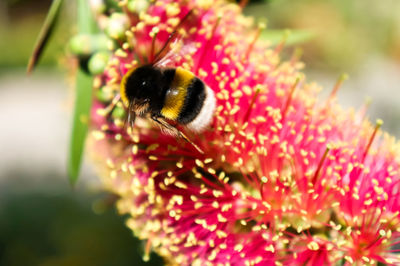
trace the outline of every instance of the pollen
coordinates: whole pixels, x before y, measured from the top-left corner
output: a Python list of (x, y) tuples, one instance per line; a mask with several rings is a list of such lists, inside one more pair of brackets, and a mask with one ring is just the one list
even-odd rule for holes
[(314, 250), (314, 251), (319, 249), (320, 248), (317, 242), (313, 241), (307, 244), (308, 249), (313, 250)]

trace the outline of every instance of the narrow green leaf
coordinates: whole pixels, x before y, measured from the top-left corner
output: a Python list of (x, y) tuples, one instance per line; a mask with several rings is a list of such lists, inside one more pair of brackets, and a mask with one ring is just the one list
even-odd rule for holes
[(52, 33), (60, 12), (60, 8), (63, 0), (53, 0), (51, 6), (47, 15), (44, 23), (41, 29), (37, 39), (31, 56), (28, 63), (27, 69), (27, 73), (30, 74), (37, 64)]
[(296, 45), (310, 41), (313, 37), (314, 39), (315, 35), (312, 31), (308, 30), (265, 30), (260, 34), (260, 39), (267, 41), (269, 41), (272, 45), (276, 45), (280, 43), (286, 38), (286, 40), (285, 45), (289, 46)]
[[(92, 89), (93, 77), (81, 68), (79, 68), (76, 77), (76, 97), (74, 111), (72, 131), (69, 150), (68, 163), (68, 173), (70, 182), (73, 186), (77, 182), (79, 175), (85, 143), (89, 125), (91, 103), (92, 101)], [(78, 0), (78, 25), (79, 33), (86, 33), (91, 34), (96, 32), (97, 30), (95, 23), (92, 16), (89, 4), (87, 0)]]
[(90, 112), (92, 96), (92, 87), (93, 77), (88, 74), (81, 69), (78, 69), (76, 79), (76, 96), (73, 120), (73, 125), (71, 138), (69, 150), (68, 167), (68, 173), (71, 185), (75, 184), (78, 179), (79, 174), (81, 166), (82, 156), (84, 149), (85, 141), (88, 129), (88, 125), (90, 117)]
[(89, 33), (89, 34), (98, 32), (97, 31), (97, 27), (92, 15), (88, 0), (78, 0), (78, 13), (77, 20), (79, 33)]

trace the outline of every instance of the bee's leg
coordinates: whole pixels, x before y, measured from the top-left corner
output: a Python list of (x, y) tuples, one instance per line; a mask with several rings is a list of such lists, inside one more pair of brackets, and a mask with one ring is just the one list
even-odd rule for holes
[(112, 122), (113, 118), (112, 120), (111, 114), (112, 112), (115, 108), (120, 100), (121, 99), (119, 94), (117, 95), (116, 95), (108, 105), (104, 108), (97, 109), (97, 114), (98, 114), (106, 118), (107, 122)]
[(107, 115), (111, 113), (113, 111), (117, 104), (120, 100), (121, 99), (120, 94), (117, 94), (113, 99), (109, 105), (107, 107), (103, 109), (102, 114)]
[(151, 116), (152, 120), (158, 124), (163, 132), (163, 133), (176, 137), (180, 136), (178, 129), (177, 129), (170, 124), (166, 121), (160, 117), (155, 115)]
[(161, 127), (165, 128), (169, 131), (173, 132), (176, 135), (181, 137), (187, 141), (189, 143), (198, 151), (202, 154), (204, 154), (204, 152), (194, 143), (187, 137), (184, 133), (174, 126), (168, 123), (168, 122), (161, 118), (156, 116), (151, 116), (152, 120), (159, 124)]

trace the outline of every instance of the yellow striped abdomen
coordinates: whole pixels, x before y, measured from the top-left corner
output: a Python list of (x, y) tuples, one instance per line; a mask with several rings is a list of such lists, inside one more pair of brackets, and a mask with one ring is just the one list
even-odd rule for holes
[(161, 115), (168, 119), (173, 120), (177, 120), (178, 117), (183, 108), (187, 94), (187, 90), (192, 81), (195, 77), (193, 73), (180, 67), (176, 68), (174, 77), (169, 89), (168, 90), (165, 97), (165, 101), (163, 107), (161, 111)]

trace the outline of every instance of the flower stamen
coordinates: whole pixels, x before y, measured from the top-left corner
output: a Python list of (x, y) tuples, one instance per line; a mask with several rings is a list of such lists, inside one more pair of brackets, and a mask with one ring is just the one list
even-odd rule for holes
[(299, 61), (302, 56), (304, 51), (303, 50), (302, 48), (298, 47), (296, 47), (291, 57), (291, 60), (290, 61), (292, 65), (293, 65)]
[(317, 170), (316, 170), (312, 180), (312, 184), (315, 184), (317, 179), (319, 175), (319, 173), (328, 154), (331, 148), (331, 145), (328, 144), (324, 153), (318, 165)]
[(209, 50), (208, 46), (209, 48), (210, 41), (214, 36), (217, 28), (221, 20), (222, 16), (219, 15), (213, 26), (211, 33), (212, 34), (208, 37), (200, 56), (199, 60), (197, 63), (196, 71), (194, 72), (198, 73), (199, 71), (199, 67), (203, 65), (202, 64), (204, 60), (205, 54), (206, 56), (206, 51)]
[(155, 48), (156, 39), (159, 32), (159, 28), (158, 27), (154, 27), (152, 31), (150, 33), (152, 36), (152, 40), (150, 54), (149, 61), (152, 62), (153, 62), (154, 58)]
[(254, 37), (250, 43), (248, 48), (245, 54), (244, 59), (248, 60), (250, 54), (254, 47), (254, 45), (259, 37), (262, 31), (262, 30), (266, 28), (266, 24), (264, 23), (259, 23), (259, 24)]
[(246, 113), (243, 120), (244, 122), (248, 121), (250, 115), (254, 106), (256, 100), (261, 90), (261, 88), (259, 87), (257, 87), (255, 92), (252, 98)]
[(285, 30), (285, 31), (282, 38), (281, 42), (279, 43), (275, 49), (275, 53), (277, 54), (281, 54), (280, 53), (284, 47), (290, 34), (290, 30)]
[(294, 92), (298, 85), (300, 81), (300, 77), (297, 77), (294, 84), (292, 86), (289, 94), (284, 109), (282, 111), (282, 121), (284, 121), (288, 110), (291, 103), (291, 102)]
[(368, 153), (374, 139), (379, 129), (382, 125), (383, 124), (383, 120), (379, 119), (377, 119), (376, 123), (375, 128), (370, 138), (364, 153), (363, 155), (363, 159), (362, 160), (364, 161)]
[(332, 99), (336, 97), (337, 92), (341, 87), (344, 81), (345, 81), (349, 78), (348, 74), (344, 73), (338, 78), (338, 79), (329, 97), (329, 99)]

